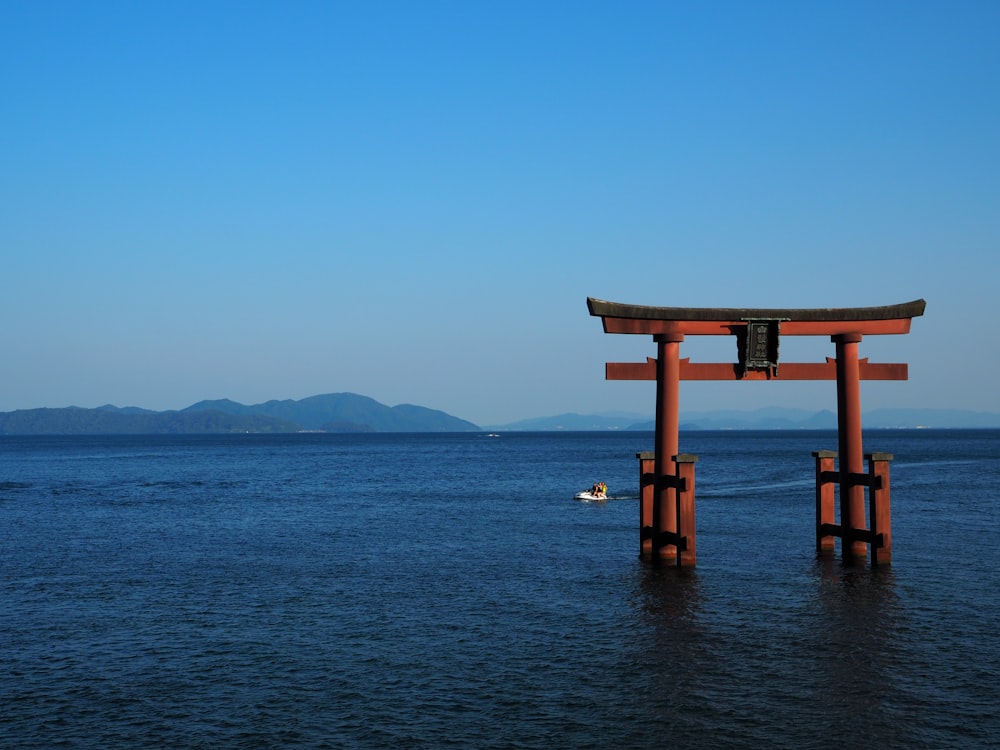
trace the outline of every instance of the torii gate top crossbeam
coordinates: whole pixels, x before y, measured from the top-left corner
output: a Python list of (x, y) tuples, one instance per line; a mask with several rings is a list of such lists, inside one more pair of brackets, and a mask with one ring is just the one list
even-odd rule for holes
[(591, 316), (601, 316), (605, 333), (650, 334), (732, 335), (747, 325), (748, 321), (758, 319), (780, 320), (782, 335), (897, 334), (909, 333), (911, 318), (923, 315), (926, 302), (922, 299), (890, 306), (854, 308), (784, 309), (736, 308), (683, 308), (634, 305), (611, 302), (588, 297), (587, 302)]

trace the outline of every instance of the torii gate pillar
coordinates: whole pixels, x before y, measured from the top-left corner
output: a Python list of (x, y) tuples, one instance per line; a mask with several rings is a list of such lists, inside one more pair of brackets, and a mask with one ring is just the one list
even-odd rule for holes
[[(683, 380), (837, 380), (839, 472), (832, 469), (835, 453), (820, 450), (817, 455), (817, 551), (823, 555), (832, 550), (833, 537), (841, 537), (844, 560), (864, 559), (871, 544), (873, 565), (891, 562), (891, 534), (889, 522), (889, 454), (869, 454), (870, 470), (864, 474), (859, 383), (862, 379), (907, 380), (907, 364), (872, 364), (858, 357), (858, 345), (866, 334), (908, 334), (912, 318), (924, 314), (925, 300), (883, 307), (822, 309), (671, 308), (630, 305), (587, 298), (590, 315), (601, 316), (605, 333), (651, 334), (657, 345), (657, 358), (643, 363), (606, 363), (606, 379), (657, 381), (655, 442), (653, 475), (648, 482), (645, 473), (649, 454), (640, 454), (640, 555), (655, 561), (673, 561), (679, 566), (695, 565), (694, 484), (694, 456), (679, 454), (679, 382)], [(678, 355), (686, 335), (734, 335), (737, 339), (737, 364), (694, 364)], [(778, 366), (779, 331), (781, 335), (828, 335), (836, 346), (836, 358), (822, 363), (789, 363)], [(832, 482), (840, 487), (840, 525), (833, 518)], [(870, 526), (865, 528), (865, 486), (869, 488)], [(652, 509), (646, 506), (651, 493)]]
[(684, 338), (683, 334), (662, 334), (655, 337), (657, 345), (656, 376), (656, 423), (654, 453), (654, 481), (653, 520), (651, 554), (660, 560), (673, 561), (677, 560), (677, 544), (665, 544), (666, 539), (678, 532), (677, 516), (678, 502), (676, 483), (677, 472), (674, 457), (679, 454), (679, 399), (680, 367), (679, 346)]
[[(840, 461), (840, 471), (841, 525), (847, 529), (865, 528), (865, 500), (863, 486), (851, 481), (851, 476), (863, 474), (863, 458), (858, 345), (863, 337), (859, 334), (842, 334), (831, 337), (836, 346), (836, 361), (838, 416), (838, 446)], [(843, 543), (843, 556), (864, 559), (867, 553), (866, 542), (844, 538)]]

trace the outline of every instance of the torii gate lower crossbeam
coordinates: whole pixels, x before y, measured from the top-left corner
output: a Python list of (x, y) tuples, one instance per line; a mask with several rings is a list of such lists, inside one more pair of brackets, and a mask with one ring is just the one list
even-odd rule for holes
[[(657, 357), (642, 363), (606, 363), (606, 380), (657, 380), (651, 509), (644, 507), (649, 482), (640, 490), (640, 549), (643, 557), (689, 567), (695, 565), (693, 457), (679, 454), (679, 384), (681, 380), (837, 380), (839, 473), (841, 524), (817, 517), (817, 535), (841, 537), (844, 560), (866, 557), (868, 544), (873, 545), (872, 564), (891, 562), (887, 463), (883, 460), (878, 471), (885, 473), (884, 489), (870, 495), (872, 524), (878, 512), (881, 534), (865, 527), (864, 486), (873, 487), (882, 480), (859, 481), (863, 468), (860, 392), (860, 380), (905, 380), (908, 376), (907, 364), (871, 364), (857, 355), (863, 335), (908, 334), (912, 318), (924, 314), (925, 300), (883, 307), (814, 309), (678, 308), (629, 305), (588, 298), (589, 312), (602, 318), (605, 333), (650, 334), (657, 345)], [(679, 348), (686, 335), (735, 335), (739, 361), (735, 364), (693, 364), (679, 356)], [(836, 346), (836, 357), (823, 363), (778, 363), (779, 335), (828, 335)], [(690, 464), (690, 493), (681, 505), (678, 498), (686, 491), (677, 466)], [(820, 492), (820, 474), (827, 484), (834, 472), (817, 472), (817, 496)], [(817, 536), (817, 548), (824, 552), (830, 547)], [(683, 506), (690, 506), (691, 519), (683, 518)], [(640, 454), (640, 467), (649, 460), (647, 454)], [(879, 496), (885, 508), (874, 508)]]

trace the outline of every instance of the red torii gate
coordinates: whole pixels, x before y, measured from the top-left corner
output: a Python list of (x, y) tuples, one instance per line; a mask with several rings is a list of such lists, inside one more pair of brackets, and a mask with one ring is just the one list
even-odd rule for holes
[[(873, 565), (891, 563), (891, 536), (888, 462), (891, 454), (863, 454), (860, 397), (860, 380), (907, 380), (907, 364), (873, 364), (858, 358), (858, 345), (864, 335), (908, 334), (913, 317), (924, 315), (924, 299), (886, 307), (812, 309), (674, 308), (623, 304), (587, 298), (590, 315), (601, 317), (605, 333), (651, 334), (657, 345), (657, 356), (642, 363), (606, 363), (606, 380), (656, 380), (655, 452), (640, 454), (640, 554), (649, 560), (675, 562), (679, 567), (696, 565), (694, 465), (698, 457), (679, 453), (679, 381), (684, 380), (837, 380), (838, 421), (838, 452), (816, 451), (816, 543), (818, 554), (832, 554), (835, 537), (841, 537), (844, 560), (864, 558), (871, 544)], [(738, 363), (694, 363), (679, 357), (679, 346), (687, 335), (732, 335), (737, 337)], [(805, 336), (828, 335), (836, 346), (836, 357), (815, 363), (778, 363), (779, 335)], [(834, 483), (840, 487), (840, 524), (834, 523)], [(865, 486), (869, 487), (869, 527), (865, 527)], [(839, 452), (839, 472), (832, 465)], [(864, 472), (864, 458), (869, 460), (869, 472)]]

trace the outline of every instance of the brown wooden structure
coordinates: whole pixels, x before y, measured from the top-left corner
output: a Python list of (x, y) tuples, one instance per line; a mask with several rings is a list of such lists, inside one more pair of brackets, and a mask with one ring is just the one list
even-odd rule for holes
[[(672, 562), (685, 568), (696, 564), (694, 465), (698, 457), (679, 453), (679, 384), (681, 380), (831, 380), (837, 381), (838, 425), (838, 452), (818, 451), (813, 454), (816, 460), (816, 546), (819, 554), (833, 554), (835, 538), (840, 538), (844, 560), (864, 559), (870, 545), (872, 565), (891, 563), (891, 540), (888, 461), (893, 457), (880, 453), (864, 455), (862, 445), (860, 380), (907, 380), (907, 364), (874, 364), (858, 357), (858, 346), (864, 335), (908, 334), (912, 318), (924, 314), (925, 300), (883, 307), (810, 309), (681, 308), (632, 305), (587, 298), (590, 315), (601, 317), (605, 333), (652, 335), (657, 347), (657, 356), (642, 363), (606, 363), (606, 380), (656, 380), (655, 443), (653, 453), (640, 453), (640, 554), (648, 560)], [(694, 363), (680, 357), (680, 345), (688, 335), (731, 335), (737, 339), (737, 363)], [(779, 336), (813, 336), (831, 336), (836, 356), (821, 363), (779, 363)], [(840, 523), (835, 520), (834, 487), (839, 487)], [(869, 520), (865, 520), (865, 487), (869, 487)], [(867, 473), (864, 469), (865, 457), (870, 462)], [(839, 471), (833, 468), (839, 454)]]

